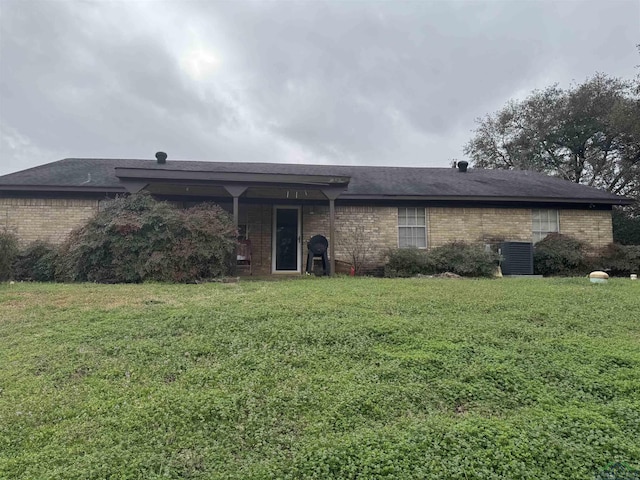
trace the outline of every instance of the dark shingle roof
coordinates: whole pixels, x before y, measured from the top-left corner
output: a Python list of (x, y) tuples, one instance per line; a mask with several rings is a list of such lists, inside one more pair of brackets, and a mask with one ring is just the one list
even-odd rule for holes
[(110, 191), (123, 188), (115, 174), (115, 168), (120, 167), (191, 171), (309, 175), (350, 176), (351, 180), (343, 198), (389, 197), (393, 198), (412, 197), (440, 198), (444, 200), (461, 198), (503, 201), (573, 201), (580, 203), (625, 204), (632, 201), (607, 192), (529, 171), (486, 170), (470, 169), (464, 174), (452, 168), (425, 168), (319, 165), (190, 161), (169, 161), (164, 165), (159, 165), (153, 160), (117, 159), (65, 159), (0, 177), (0, 190), (34, 187), (47, 187), (51, 190), (66, 190), (76, 188)]

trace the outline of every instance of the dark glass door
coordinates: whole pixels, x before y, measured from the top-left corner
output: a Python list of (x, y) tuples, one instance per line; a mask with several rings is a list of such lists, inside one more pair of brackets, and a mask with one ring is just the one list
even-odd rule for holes
[(275, 271), (299, 271), (299, 253), (298, 249), (299, 227), (299, 210), (296, 206), (295, 208), (275, 208), (275, 236), (274, 240), (275, 248)]

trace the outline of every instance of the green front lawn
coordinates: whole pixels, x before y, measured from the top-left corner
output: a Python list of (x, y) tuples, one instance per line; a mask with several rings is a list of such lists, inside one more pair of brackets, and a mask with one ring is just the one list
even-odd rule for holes
[(280, 478), (421, 479), (595, 479), (613, 462), (626, 462), (629, 470), (640, 467), (640, 283), (619, 278), (598, 286), (585, 279), (495, 280), (308, 278), (288, 281), (193, 285), (92, 285), (0, 284), (0, 479), (171, 478), (246, 479)]

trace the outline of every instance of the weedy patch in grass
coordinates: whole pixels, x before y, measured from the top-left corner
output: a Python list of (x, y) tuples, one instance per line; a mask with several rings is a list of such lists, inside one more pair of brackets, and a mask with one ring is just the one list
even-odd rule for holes
[(637, 283), (615, 279), (604, 285), (591, 285), (580, 279), (452, 281), (448, 280), (340, 278), (332, 279), (192, 285), (105, 285), (0, 284), (0, 478), (23, 479), (138, 478), (265, 479), (358, 478), (447, 479), (496, 478), (574, 479), (595, 478), (610, 465), (623, 464), (632, 469), (640, 466), (640, 321), (640, 294)]

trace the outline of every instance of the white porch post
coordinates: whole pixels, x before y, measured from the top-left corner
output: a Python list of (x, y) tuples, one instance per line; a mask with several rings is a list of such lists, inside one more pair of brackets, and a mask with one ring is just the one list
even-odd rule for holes
[(330, 239), (329, 243), (330, 269), (330, 274), (332, 277), (335, 273), (336, 258), (335, 260), (335, 245), (337, 241), (335, 227), (335, 199), (344, 191), (344, 187), (338, 188), (323, 188), (322, 191), (329, 201), (329, 223), (330, 233), (329, 231)]
[(247, 188), (246, 186), (232, 185), (224, 185), (225, 190), (233, 197), (233, 219), (234, 225), (237, 231), (239, 224), (239, 196), (245, 192)]

